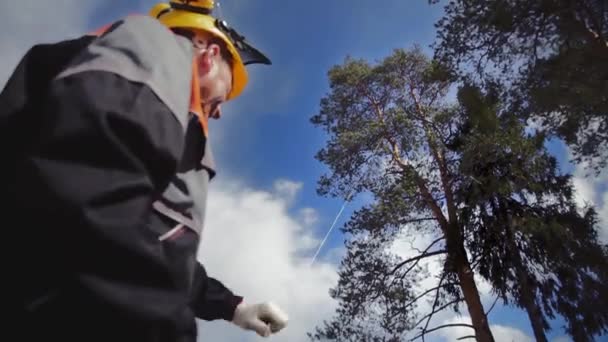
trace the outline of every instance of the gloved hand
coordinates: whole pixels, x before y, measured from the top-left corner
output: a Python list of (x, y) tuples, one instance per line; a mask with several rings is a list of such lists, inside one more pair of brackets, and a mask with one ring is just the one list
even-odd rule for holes
[(236, 308), (232, 322), (236, 325), (246, 330), (252, 330), (262, 337), (268, 337), (271, 333), (275, 333), (281, 330), (287, 325), (288, 319), (287, 315), (272, 303), (248, 304), (241, 302)]

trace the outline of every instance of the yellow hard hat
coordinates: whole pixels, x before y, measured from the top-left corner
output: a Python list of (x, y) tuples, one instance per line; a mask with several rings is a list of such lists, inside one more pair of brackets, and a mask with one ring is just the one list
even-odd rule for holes
[(214, 7), (214, 0), (183, 0), (181, 1), (171, 1), (168, 3), (159, 3), (152, 8), (149, 14), (153, 17), (158, 19), (161, 23), (170, 28), (178, 28), (200, 30), (207, 32), (223, 40), (226, 44), (227, 48), (233, 59), (232, 68), (232, 88), (228, 96), (227, 100), (237, 97), (244, 89), (248, 81), (248, 75), (245, 66), (249, 64), (271, 64), (271, 61), (263, 54), (245, 41), (245, 38), (239, 34), (224, 21), (215, 18), (211, 15)]

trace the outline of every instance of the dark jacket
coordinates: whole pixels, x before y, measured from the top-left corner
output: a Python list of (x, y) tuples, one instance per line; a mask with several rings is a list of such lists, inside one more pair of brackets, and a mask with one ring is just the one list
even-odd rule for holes
[(218, 281), (208, 276), (196, 256), (204, 219), (207, 184), (215, 173), (210, 147), (197, 116), (189, 111), (193, 52), (189, 41), (172, 33), (154, 19), (135, 15), (121, 21), (100, 37), (86, 36), (53, 44), (36, 45), (26, 53), (0, 95), (0, 152), (3, 159), (0, 175), (2, 180), (3, 252), (3, 310), (9, 318), (4, 321), (4, 335), (14, 331), (18, 337), (12, 341), (196, 341), (195, 317), (206, 320), (231, 320), (236, 306), (242, 300)]

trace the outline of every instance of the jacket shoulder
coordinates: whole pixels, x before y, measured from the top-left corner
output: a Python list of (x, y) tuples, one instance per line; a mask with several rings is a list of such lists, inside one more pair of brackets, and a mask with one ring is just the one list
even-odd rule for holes
[(138, 15), (124, 18), (116, 23), (104, 34), (96, 39), (74, 58), (71, 62), (56, 78), (61, 78), (87, 71), (102, 71), (114, 73), (131, 81), (141, 83), (149, 87), (169, 109), (173, 112), (184, 128), (186, 127), (190, 98), (191, 76), (191, 67), (193, 55), (193, 50), (191, 44), (187, 39), (176, 35), (156, 20), (148, 16)]

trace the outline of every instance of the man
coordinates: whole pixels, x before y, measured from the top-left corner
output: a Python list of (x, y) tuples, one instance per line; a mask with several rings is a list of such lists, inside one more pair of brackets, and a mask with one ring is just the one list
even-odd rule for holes
[(208, 140), (207, 118), (220, 118), (222, 103), (239, 95), (247, 83), (245, 64), (271, 62), (231, 28), (211, 16), (213, 0), (177, 1), (156, 5), (149, 16), (130, 16), (93, 35), (57, 43), (34, 46), (23, 58), (0, 95), (0, 151), (4, 161), (0, 176), (4, 183), (1, 209), (4, 220), (3, 308), (8, 317), (3, 334), (15, 333), (14, 341), (196, 341), (196, 318), (207, 320), (223, 319), (264, 336), (280, 330), (288, 323), (285, 314), (271, 303), (248, 304), (218, 281), (208, 276), (196, 256), (204, 219), (207, 185), (216, 173)]

